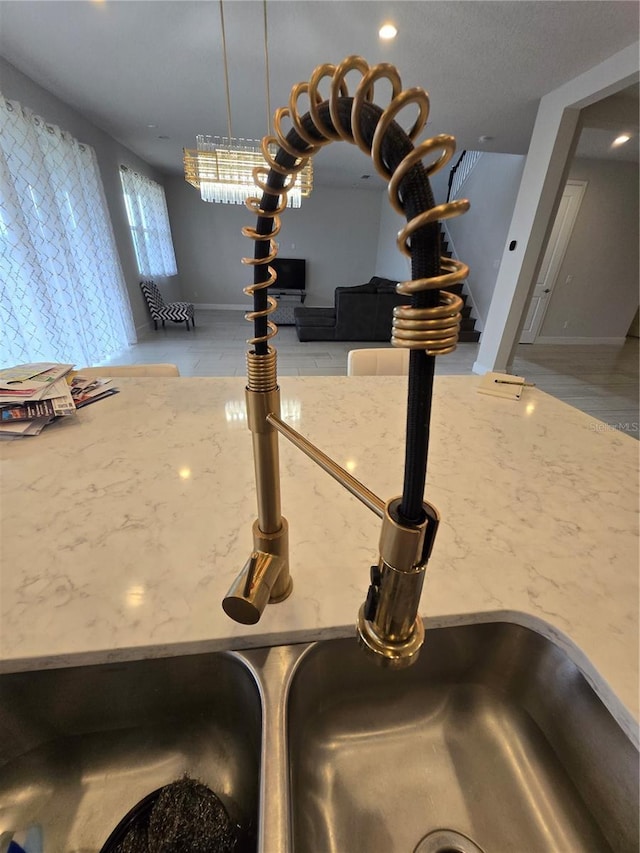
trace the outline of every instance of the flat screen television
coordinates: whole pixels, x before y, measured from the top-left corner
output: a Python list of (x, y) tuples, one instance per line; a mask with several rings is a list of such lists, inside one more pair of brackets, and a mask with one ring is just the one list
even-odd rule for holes
[(306, 287), (306, 260), (289, 258), (276, 257), (270, 264), (277, 273), (277, 279), (272, 288), (275, 292), (296, 290), (299, 291), (305, 291)]

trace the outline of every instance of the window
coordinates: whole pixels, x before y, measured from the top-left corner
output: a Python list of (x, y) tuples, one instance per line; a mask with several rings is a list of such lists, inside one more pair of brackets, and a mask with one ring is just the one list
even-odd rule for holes
[(127, 214), (131, 230), (140, 276), (171, 276), (177, 274), (177, 266), (173, 246), (164, 189), (157, 183), (132, 171), (124, 166), (120, 166), (120, 172)]
[(90, 365), (103, 361), (136, 340), (131, 310), (94, 150), (15, 102), (0, 97), (0, 330), (0, 365), (46, 361)]

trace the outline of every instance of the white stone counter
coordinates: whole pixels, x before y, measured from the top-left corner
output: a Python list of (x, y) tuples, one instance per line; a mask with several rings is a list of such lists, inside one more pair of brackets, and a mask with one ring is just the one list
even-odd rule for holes
[[(376, 561), (380, 520), (298, 451), (280, 438), (283, 513), (289, 520), (294, 594), (282, 604), (269, 606), (257, 626), (239, 626), (222, 613), (221, 600), (250, 553), (255, 504), (250, 434), (244, 420), (243, 379), (116, 379), (121, 392), (47, 428), (40, 436), (1, 444), (0, 672), (275, 644), (350, 635), (367, 589), (370, 564)], [(520, 402), (477, 394), (478, 377), (437, 377), (426, 495), (443, 515), (422, 595), (422, 611), (429, 625), (498, 620), (515, 621), (540, 631), (567, 649), (628, 733), (634, 736), (638, 714), (638, 445), (634, 440), (535, 389), (526, 389)], [(385, 500), (401, 492), (406, 379), (399, 377), (344, 378), (282, 377), (283, 417)]]

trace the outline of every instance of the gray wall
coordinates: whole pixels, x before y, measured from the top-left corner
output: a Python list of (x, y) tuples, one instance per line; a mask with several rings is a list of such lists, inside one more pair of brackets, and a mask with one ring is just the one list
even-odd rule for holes
[[(374, 192), (315, 187), (310, 197), (303, 200), (300, 209), (287, 209), (282, 215), (282, 230), (277, 238), (280, 256), (307, 259), (307, 306), (332, 305), (335, 286), (354, 285), (367, 281), (375, 272), (380, 209), (378, 194)], [(241, 227), (255, 224), (255, 217), (243, 206), (201, 202), (199, 192), (177, 175), (167, 178), (165, 185), (175, 249), (181, 276), (183, 298), (204, 305), (247, 307), (247, 299), (241, 289), (253, 280), (251, 269), (241, 264), (241, 257), (253, 255), (253, 242), (241, 235)]]
[(390, 279), (399, 281), (411, 278), (411, 268), (409, 259), (397, 249), (396, 236), (406, 223), (405, 218), (396, 212), (389, 201), (386, 189), (380, 196), (380, 224), (376, 265), (376, 274)]
[[(89, 121), (77, 111), (34, 82), (0, 56), (0, 89), (6, 98), (16, 100), (48, 121), (68, 131), (77, 139), (93, 147), (96, 153), (122, 268), (129, 293), (136, 328), (140, 331), (149, 325), (148, 312), (143, 300), (139, 285), (140, 276), (138, 272), (132, 240), (127, 219), (119, 173), (119, 164), (124, 164), (162, 184), (164, 179), (144, 161)], [(159, 279), (158, 282), (168, 299), (179, 298), (180, 290), (178, 276), (168, 280)]]
[[(483, 328), (491, 301), (524, 166), (525, 157), (518, 155), (496, 154), (485, 152), (476, 164), (460, 191), (459, 197), (470, 199), (471, 207), (467, 213), (454, 219), (447, 220), (446, 224), (456, 256), (469, 265), (470, 273), (467, 282), (478, 327)], [(433, 178), (434, 193), (438, 202), (446, 201), (448, 169), (444, 169)]]
[[(540, 333), (541, 338), (547, 340), (555, 338), (624, 338), (638, 308), (638, 284), (639, 278), (638, 255), (638, 197), (639, 171), (638, 164), (600, 160), (575, 159), (570, 170), (569, 179), (588, 181), (581, 206)], [(565, 283), (568, 276), (572, 277), (570, 283)]]

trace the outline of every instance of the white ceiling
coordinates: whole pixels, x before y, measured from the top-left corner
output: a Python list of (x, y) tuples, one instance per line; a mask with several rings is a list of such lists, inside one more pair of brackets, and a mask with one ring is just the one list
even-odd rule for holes
[[(371, 64), (386, 60), (398, 66), (405, 87), (419, 85), (429, 90), (432, 106), (428, 132), (455, 134), (459, 147), (525, 154), (540, 97), (638, 39), (639, 9), (637, 2), (574, 2), (457, 0), (400, 2), (355, 0), (268, 0), (268, 31), (272, 110), (286, 104), (292, 84), (308, 79), (314, 67), (323, 62), (336, 63), (350, 54), (361, 54)], [(219, 6), (217, 0), (47, 0), (1, 0), (0, 5), (0, 53), (17, 68), (79, 111), (152, 165), (167, 172), (182, 172), (182, 147), (194, 147), (196, 133), (226, 134), (227, 122)], [(255, 0), (226, 0), (224, 7), (234, 137), (261, 138), (266, 128), (263, 5)], [(341, 144), (319, 154), (314, 165), (318, 184), (367, 186), (360, 176), (373, 171), (367, 159), (355, 148)], [(385, 20), (393, 20), (400, 33), (393, 43), (380, 43), (376, 31)], [(383, 106), (387, 95), (384, 85), (376, 93), (376, 102)], [(478, 143), (480, 135), (493, 136), (492, 142)]]

